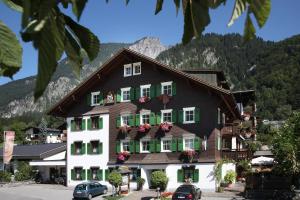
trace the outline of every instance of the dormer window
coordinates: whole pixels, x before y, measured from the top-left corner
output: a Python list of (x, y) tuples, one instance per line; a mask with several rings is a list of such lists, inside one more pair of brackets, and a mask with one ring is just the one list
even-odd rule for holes
[(92, 92), (91, 95), (91, 105), (93, 106), (100, 105), (100, 92)]
[(141, 62), (136, 62), (138, 63), (133, 63), (133, 75), (140, 75), (141, 73)]
[(124, 66), (124, 77), (132, 76), (132, 64), (127, 64), (125, 65)]

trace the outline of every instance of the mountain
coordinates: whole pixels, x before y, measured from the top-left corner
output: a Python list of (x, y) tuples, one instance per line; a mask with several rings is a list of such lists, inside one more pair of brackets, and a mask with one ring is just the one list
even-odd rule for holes
[(159, 61), (179, 69), (185, 68), (194, 69), (202, 68), (223, 70), (229, 81), (232, 90), (252, 89), (256, 90), (256, 99), (258, 111), (257, 115), (261, 118), (273, 119), (277, 120), (284, 119), (294, 110), (300, 109), (300, 35), (295, 36), (278, 42), (265, 41), (259, 38), (254, 39), (244, 44), (242, 36), (235, 34), (222, 35), (212, 34), (207, 34), (199, 39), (195, 39), (185, 46), (179, 44), (161, 53), (156, 59)]
[(9, 118), (19, 116), (41, 113), (57, 102), (80, 83), (80, 82), (86, 78), (115, 53), (122, 48), (128, 48), (144, 54), (153, 58), (154, 58), (163, 51), (168, 49), (169, 47), (162, 45), (159, 39), (154, 37), (145, 37), (133, 43), (109, 43), (101, 44), (99, 54), (93, 62), (84, 65), (79, 77), (74, 74), (66, 58), (59, 62), (57, 69), (42, 97), (35, 103), (34, 102), (33, 93), (35, 85), (36, 77), (33, 76), (11, 82), (0, 86), (0, 118)]

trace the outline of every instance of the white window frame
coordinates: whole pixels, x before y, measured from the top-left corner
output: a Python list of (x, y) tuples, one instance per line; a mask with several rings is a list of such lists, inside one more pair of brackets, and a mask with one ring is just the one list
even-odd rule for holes
[[(140, 140), (140, 153), (150, 153), (150, 139), (142, 139), (144, 140)], [(143, 142), (149, 142), (149, 151), (143, 151)]]
[[(163, 138), (165, 139), (161, 139), (161, 152), (171, 152), (172, 150), (172, 139), (170, 138)], [(163, 146), (163, 142), (165, 141), (170, 141), (170, 150), (164, 150)]]
[[(183, 140), (183, 150), (194, 150), (195, 148), (195, 137), (184, 137)], [(192, 138), (193, 142), (193, 149), (190, 149), (186, 148), (185, 141), (187, 140), (191, 140)]]
[(149, 88), (149, 96), (148, 96), (150, 99), (151, 89), (151, 84), (146, 84), (148, 85), (141, 85), (140, 88), (140, 97), (142, 97), (143, 91), (143, 89), (145, 89)]
[[(99, 95), (100, 96), (100, 91), (96, 91), (98, 92), (92, 92), (91, 95), (91, 105), (93, 106), (100, 105), (100, 103), (96, 103), (95, 105), (94, 100), (94, 96)], [(101, 97), (99, 97), (99, 98), (100, 98)]]
[(171, 95), (170, 93), (171, 97), (173, 95), (172, 86), (173, 81), (169, 81), (167, 82), (162, 82), (161, 85), (161, 94), (163, 94), (164, 90), (163, 91), (164, 86), (166, 86), (170, 85), (171, 87)]
[(164, 110), (161, 110), (161, 123), (166, 122), (162, 119), (164, 118), (163, 115), (165, 113), (171, 113), (171, 121), (168, 123), (172, 123), (173, 119), (172, 118), (172, 113), (173, 109), (168, 109)]
[[(183, 108), (183, 123), (186, 124), (195, 123), (195, 107), (186, 107), (188, 108)], [(186, 121), (186, 111), (193, 111), (194, 114), (193, 121)]]
[[(141, 62), (135, 62), (137, 63), (133, 63), (132, 71), (132, 75), (140, 75), (141, 73)], [(135, 67), (138, 66), (140, 67), (140, 72), (138, 73), (135, 72)]]
[[(133, 69), (132, 68), (132, 64), (125, 64), (124, 67), (124, 77), (127, 77), (132, 76)], [(127, 74), (126, 72), (129, 67), (130, 69), (130, 74)]]
[(129, 100), (124, 100), (123, 97), (123, 92), (128, 91), (129, 91), (129, 96), (130, 94), (131, 87), (127, 87), (125, 88), (121, 88), (121, 102), (130, 102), (130, 98), (132, 97), (129, 97)]
[(141, 125), (144, 124), (142, 119), (144, 118), (141, 116), (145, 115), (149, 115), (149, 124), (150, 122), (150, 116), (151, 118), (150, 114), (151, 116), (151, 111), (140, 111), (140, 123)]
[[(121, 124), (121, 126), (124, 126), (125, 125), (124, 121), (123, 122), (123, 117), (129, 117), (129, 121), (130, 119), (130, 114), (124, 114), (120, 116)], [(128, 120), (128, 124), (125, 124), (128, 125), (129, 127), (129, 122)]]
[(121, 140), (120, 144), (120, 148), (121, 152), (122, 152), (126, 151), (123, 149), (123, 143), (128, 142), (128, 149), (129, 147), (128, 152), (130, 152), (130, 141), (128, 140)]

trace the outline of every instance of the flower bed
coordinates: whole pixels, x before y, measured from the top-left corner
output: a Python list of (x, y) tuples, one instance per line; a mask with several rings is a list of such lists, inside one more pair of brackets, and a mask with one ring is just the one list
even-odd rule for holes
[(170, 131), (170, 130), (172, 127), (172, 123), (168, 122), (164, 122), (160, 124), (160, 128), (161, 130), (166, 132)]

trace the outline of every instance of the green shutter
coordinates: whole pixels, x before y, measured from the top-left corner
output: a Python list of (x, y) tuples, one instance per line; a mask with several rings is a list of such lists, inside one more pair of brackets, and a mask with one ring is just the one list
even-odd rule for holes
[(200, 109), (199, 108), (195, 108), (195, 121), (196, 123), (200, 122)]
[(194, 148), (196, 151), (200, 150), (201, 144), (200, 146), (201, 142), (201, 141), (199, 137), (195, 137), (194, 140)]
[(82, 143), (81, 150), (81, 155), (82, 155), (86, 153), (86, 144), (84, 143)]
[(99, 95), (99, 102), (97, 103), (102, 104), (103, 104), (103, 94), (101, 92)]
[(161, 140), (158, 140), (157, 138), (156, 143), (156, 152), (160, 152), (161, 150)]
[(91, 118), (87, 119), (87, 129), (90, 130), (91, 130)]
[(177, 139), (176, 138), (172, 138), (172, 143), (171, 148), (172, 152), (176, 152), (177, 150)]
[(199, 182), (199, 169), (195, 169), (194, 171), (193, 178), (193, 182)]
[(141, 91), (140, 87), (136, 87), (138, 88), (135, 88), (135, 98), (138, 99), (139, 99), (141, 94), (140, 93), (140, 89)]
[(116, 153), (120, 153), (121, 151), (121, 146), (120, 141), (117, 141), (116, 144)]
[(105, 181), (108, 181), (109, 171), (108, 169), (105, 169)]
[(91, 169), (87, 169), (87, 180), (92, 180), (92, 176)]
[(150, 87), (150, 98), (154, 98), (155, 96), (155, 87), (156, 86), (152, 85)]
[(81, 173), (82, 180), (86, 180), (86, 171), (87, 170), (83, 169), (82, 168)]
[(91, 106), (91, 96), (90, 92), (87, 96), (87, 105), (90, 106)]
[(135, 125), (138, 126), (140, 125), (140, 116), (141, 115), (137, 114), (135, 116)]
[(178, 169), (177, 172), (177, 182), (184, 182), (183, 171), (182, 169)]
[(135, 144), (133, 140), (131, 140), (129, 144), (131, 145), (129, 147), (130, 153), (134, 153), (134, 150)]
[(161, 112), (160, 112), (156, 114), (156, 124), (159, 125), (161, 124)]
[(140, 141), (135, 141), (135, 152), (138, 153), (140, 152)]
[(155, 153), (155, 140), (150, 140), (150, 150), (148, 150), (152, 153)]
[(74, 143), (72, 144), (71, 145), (71, 155), (74, 155), (75, 153), (75, 147)]
[(178, 121), (179, 123), (183, 123), (183, 110), (179, 110), (181, 111), (178, 111), (179, 115), (178, 117)]
[(92, 154), (92, 152), (91, 143), (87, 143), (87, 154)]
[(75, 131), (76, 129), (75, 124), (75, 120), (71, 120), (71, 131)]
[(156, 85), (156, 96), (160, 96), (161, 94), (161, 84), (157, 84), (159, 85)]
[(172, 84), (172, 96), (175, 96), (177, 92), (176, 91), (176, 83), (174, 81)]
[(129, 126), (133, 127), (135, 125), (134, 122), (134, 116), (132, 115), (130, 115), (129, 120)]
[(156, 124), (156, 120), (155, 113), (152, 112), (150, 115), (150, 125), (155, 125)]
[(71, 180), (75, 180), (75, 170), (73, 169), (71, 169)]
[(131, 87), (130, 92), (130, 99), (132, 102), (135, 98), (134, 94), (135, 92), (134, 93), (134, 89), (135, 88)]
[(99, 117), (98, 121), (98, 125), (99, 129), (103, 129), (103, 118), (101, 117)]
[(103, 143), (100, 142), (98, 146), (98, 153), (101, 154), (103, 153)]
[(184, 139), (180, 138), (178, 140), (178, 151), (182, 152), (183, 150), (183, 140)]
[(101, 169), (100, 168), (97, 172), (97, 176), (99, 181), (102, 181), (103, 179), (103, 170)]
[(121, 117), (119, 115), (116, 119), (116, 126), (118, 129), (121, 125)]
[(177, 123), (177, 111), (173, 109), (172, 114), (172, 121), (173, 123)]
[(86, 120), (84, 119), (82, 119), (82, 123), (81, 130), (86, 130)]
[(116, 99), (117, 102), (121, 102), (121, 92), (120, 88), (117, 92)]

